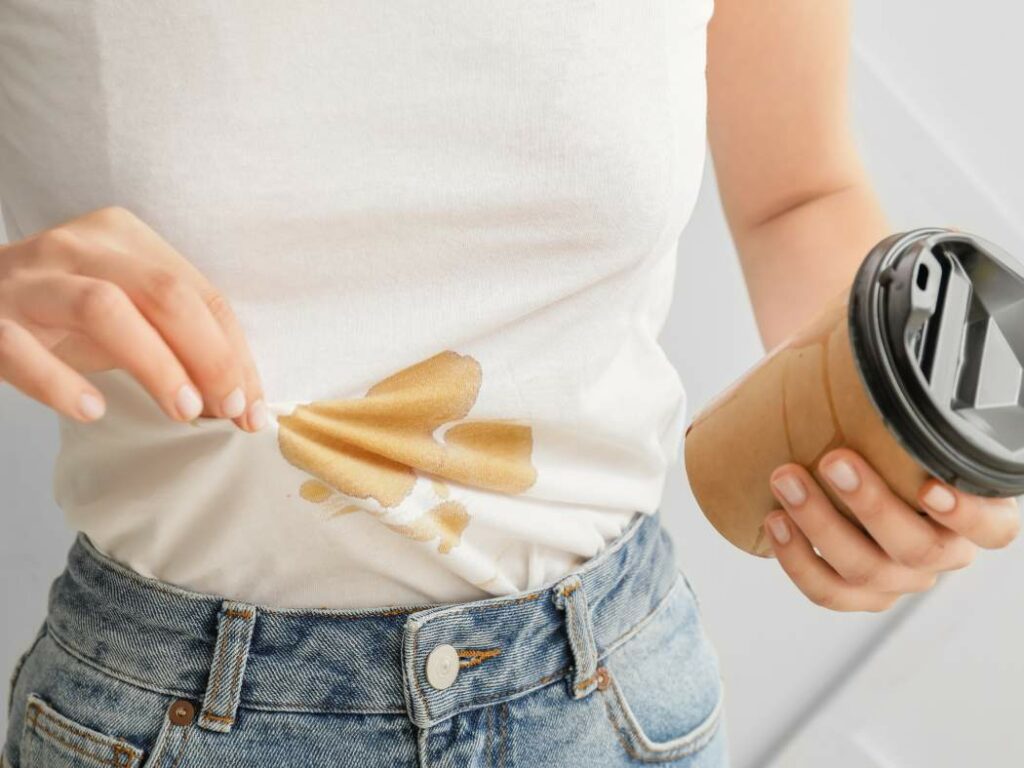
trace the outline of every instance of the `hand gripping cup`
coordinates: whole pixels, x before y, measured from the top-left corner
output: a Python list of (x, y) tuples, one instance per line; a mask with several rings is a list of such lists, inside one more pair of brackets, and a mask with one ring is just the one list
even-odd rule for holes
[[(718, 531), (740, 549), (763, 557), (773, 554), (761, 528), (765, 515), (779, 506), (769, 489), (769, 476), (778, 465), (792, 461), (805, 466), (818, 481), (817, 462), (827, 451), (844, 445), (862, 454), (904, 501), (917, 508), (916, 491), (930, 475), (977, 495), (1009, 497), (1024, 494), (1024, 267), (999, 247), (976, 236), (947, 229), (929, 228), (894, 234), (877, 244), (863, 260), (851, 287), (828, 301), (814, 320), (769, 351), (767, 355), (697, 414), (685, 433), (684, 452), (687, 474), (698, 505)], [(820, 483), (838, 509), (863, 530), (861, 523), (824, 482)]]

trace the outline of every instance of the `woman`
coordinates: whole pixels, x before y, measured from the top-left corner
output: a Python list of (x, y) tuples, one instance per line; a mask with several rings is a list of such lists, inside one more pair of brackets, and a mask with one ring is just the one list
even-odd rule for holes
[[(686, 404), (680, 380), (655, 340), (670, 302), (678, 239), (696, 199), (709, 138), (725, 207), (765, 346), (781, 341), (849, 280), (867, 249), (890, 231), (851, 143), (844, 102), (849, 10), (841, 0), (619, 2), (471, 4), (155, 2), (72, 4), (23, 0), (0, 5), (0, 197), (11, 241), (0, 253), (0, 377), (61, 415), (55, 496), (80, 535), (51, 594), (48, 619), (12, 680), (6, 766), (462, 765), (727, 765), (722, 678), (692, 588), (677, 567), (657, 513), (666, 466), (678, 459)], [(925, 519), (894, 496), (858, 454), (836, 450), (820, 466), (871, 536), (844, 520), (804, 467), (785, 465), (772, 478), (782, 509), (768, 521), (779, 564), (811, 601), (833, 609), (879, 611), (1017, 534), (1016, 509), (930, 482), (920, 489)]]

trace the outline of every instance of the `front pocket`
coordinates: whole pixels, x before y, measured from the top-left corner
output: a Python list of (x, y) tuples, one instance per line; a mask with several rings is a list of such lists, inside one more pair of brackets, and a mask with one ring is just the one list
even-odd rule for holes
[(655, 763), (676, 761), (699, 752), (711, 742), (722, 720), (724, 705), (724, 685), (720, 674), (717, 654), (705, 632), (695, 596), (680, 573), (673, 588), (659, 607), (625, 643), (612, 651), (601, 663), (607, 674), (599, 692), (608, 720), (621, 746), (633, 760)]
[(100, 766), (109, 766), (113, 768), (138, 768), (142, 763), (143, 751), (119, 738), (104, 734), (75, 722), (60, 714), (36, 694), (29, 694), (20, 746), (20, 761), (22, 768), (96, 768)]
[(609, 686), (606, 692), (605, 704), (609, 719), (619, 733), (621, 743), (632, 758), (644, 762), (666, 762), (678, 760), (698, 752), (706, 746), (714, 736), (720, 723), (725, 696), (719, 696), (711, 711), (695, 726), (681, 735), (666, 741), (657, 741), (650, 738), (632, 710), (614, 676), (610, 674)]

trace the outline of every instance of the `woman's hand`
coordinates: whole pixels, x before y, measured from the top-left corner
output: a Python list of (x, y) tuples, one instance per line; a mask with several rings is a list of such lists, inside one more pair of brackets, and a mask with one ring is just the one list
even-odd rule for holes
[(840, 611), (881, 611), (890, 607), (902, 594), (930, 590), (940, 572), (963, 568), (972, 562), (979, 547), (990, 549), (1006, 547), (1020, 532), (1020, 516), (1016, 499), (985, 498), (965, 493), (931, 478), (918, 491), (918, 505), (929, 516), (923, 516), (896, 495), (858, 452), (839, 448), (823, 456), (817, 469), (841, 500), (867, 529), (867, 535), (837, 509), (809, 472), (798, 464), (783, 464), (771, 474), (771, 489), (785, 509), (771, 512), (764, 522), (775, 556), (797, 587), (816, 605)]
[(102, 395), (81, 373), (120, 367), (134, 376), (172, 420), (190, 421), (201, 415), (231, 418), (238, 427), (254, 432), (267, 420), (259, 378), (240, 327), (225, 298), (187, 260), (143, 222), (123, 208), (109, 206), (0, 248), (0, 378), (29, 396), (76, 420), (87, 422), (101, 417), (105, 408)]

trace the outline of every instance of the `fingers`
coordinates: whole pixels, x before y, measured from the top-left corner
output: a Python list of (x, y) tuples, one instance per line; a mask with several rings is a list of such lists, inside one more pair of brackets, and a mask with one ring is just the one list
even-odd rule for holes
[(909, 568), (893, 560), (879, 545), (835, 508), (829, 498), (805, 468), (797, 464), (788, 464), (777, 468), (771, 477), (772, 490), (789, 514), (791, 519), (822, 557), (848, 585), (879, 592), (920, 592), (931, 588), (935, 583), (934, 575)]
[(263, 398), (262, 384), (243, 331), (234, 312), (224, 297), (211, 288), (207, 291), (204, 301), (214, 318), (220, 326), (226, 337), (228, 344), (237, 354), (242, 373), (243, 385), (247, 407), (242, 415), (233, 419), (238, 426), (249, 431), (257, 431), (265, 426), (267, 421), (267, 411)]
[(868, 533), (895, 562), (917, 571), (934, 572), (962, 568), (973, 560), (976, 549), (971, 542), (949, 529), (936, 524), (905, 503), (858, 453), (850, 449), (840, 448), (825, 455), (819, 463), (819, 471), (837, 495), (864, 526)]
[[(260, 380), (242, 331), (227, 301), (192, 264), (136, 216), (121, 208), (113, 207), (94, 211), (38, 236), (31, 259), (22, 258), (20, 266), (92, 277), (119, 286), (150, 325), (158, 332), (194, 385), (201, 401), (199, 413), (232, 419), (238, 427), (254, 432), (267, 422)], [(81, 355), (83, 343), (69, 344), (65, 354), (70, 358)]]
[[(130, 212), (118, 207), (114, 207), (94, 212), (82, 220), (79, 225), (101, 238), (109, 237), (109, 231), (120, 229), (131, 233), (131, 239), (146, 256), (147, 265), (158, 275), (162, 271), (168, 272), (196, 292), (206, 311), (221, 330), (234, 367), (232, 375), (238, 380), (244, 401), (243, 410), (234, 416), (223, 408), (221, 415), (227, 415), (238, 426), (249, 431), (256, 431), (266, 425), (267, 412), (263, 399), (262, 385), (244, 333), (226, 297), (214, 288), (203, 274), (158, 233)], [(125, 289), (136, 299), (133, 287), (129, 284)]]
[[(807, 469), (795, 463), (779, 466), (771, 476), (771, 489), (785, 509), (766, 516), (764, 528), (776, 558), (796, 585), (813, 603), (836, 610), (886, 610), (902, 593), (923, 591), (935, 585), (938, 573), (964, 567), (974, 560), (978, 547), (993, 548), (1006, 547), (1021, 532), (1020, 511), (1016, 498), (992, 498), (973, 495), (931, 478), (918, 490), (917, 502), (926, 515), (904, 502), (861, 455), (842, 447), (823, 456), (817, 470), (834, 495), (830, 497)], [(831, 502), (836, 497), (857, 521), (851, 521)]]
[(933, 478), (926, 481), (918, 491), (918, 499), (921, 506), (935, 521), (983, 548), (992, 549), (1006, 547), (1018, 536), (1021, 526), (1019, 505), (1015, 498), (987, 498), (966, 493)]
[(861, 611), (878, 612), (888, 609), (899, 598), (899, 594), (890, 592), (877, 592), (848, 584), (831, 566), (815, 554), (810, 541), (784, 511), (769, 513), (765, 521), (766, 538), (770, 542), (776, 558), (789, 577), (803, 594), (816, 605), (836, 611)]
[(0, 319), (0, 381), (5, 380), (23, 393), (65, 415), (82, 422), (89, 422), (101, 417), (106, 409), (103, 395), (75, 370), (52, 355), (34, 335), (10, 319)]
[(128, 255), (108, 252), (103, 254), (89, 253), (82, 256), (80, 273), (105, 280), (117, 277), (117, 282), (146, 319), (159, 333), (185, 369), (201, 395), (205, 414), (233, 419), (243, 415), (246, 407), (245, 382), (239, 357), (231, 346), (223, 330), (194, 286), (184, 277), (167, 268), (139, 263)]
[(195, 419), (202, 412), (202, 400), (181, 363), (161, 336), (143, 316), (122, 289), (112, 283), (93, 278), (56, 272), (31, 275), (19, 280), (15, 309), (35, 324), (43, 327), (72, 329), (85, 334), (109, 355), (114, 364), (132, 374), (171, 418), (183, 421)]

